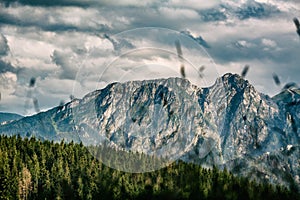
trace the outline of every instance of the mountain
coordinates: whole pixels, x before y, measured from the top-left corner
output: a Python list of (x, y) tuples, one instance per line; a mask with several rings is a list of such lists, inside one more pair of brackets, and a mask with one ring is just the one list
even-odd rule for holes
[(0, 124), (6, 124), (11, 122), (15, 120), (19, 120), (20, 119), (24, 117), (22, 116), (17, 114), (11, 113), (6, 113), (0, 112)]
[(27, 137), (35, 136), (40, 139), (59, 141), (63, 139), (69, 141), (82, 142), (86, 145), (108, 144), (121, 150), (138, 152), (163, 157), (171, 161), (179, 159), (188, 162), (194, 162), (206, 167), (218, 166), (220, 168), (226, 168), (235, 174), (262, 181), (299, 187), (300, 165), (298, 158), (300, 154), (299, 143), (300, 136), (299, 105), (300, 99), (296, 89), (283, 91), (273, 98), (258, 92), (249, 82), (234, 74), (226, 74), (217, 79), (213, 86), (206, 88), (200, 88), (191, 84), (188, 80), (176, 78), (126, 82), (109, 84), (106, 88), (89, 93), (83, 99), (76, 99), (62, 106), (54, 108), (48, 111), (0, 126), (0, 134), (11, 135), (20, 134)]

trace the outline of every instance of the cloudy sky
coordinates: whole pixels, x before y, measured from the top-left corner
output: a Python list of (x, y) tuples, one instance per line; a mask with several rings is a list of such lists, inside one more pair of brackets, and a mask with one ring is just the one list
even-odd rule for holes
[[(0, 112), (13, 112), (25, 115), (29, 115), (35, 112), (32, 102), (33, 97), (37, 99), (41, 110), (46, 110), (52, 107), (59, 105), (60, 101), (68, 101), (71, 94), (79, 98), (88, 92), (104, 86), (109, 82), (156, 78), (172, 76), (179, 76), (179, 62), (184, 62), (187, 72), (187, 77), (200, 86), (210, 85), (215, 78), (227, 72), (240, 73), (246, 64), (251, 66), (246, 78), (260, 91), (272, 96), (281, 90), (272, 82), (272, 73), (278, 74), (282, 83), (295, 82), (300, 83), (300, 39), (296, 32), (296, 28), (293, 22), (294, 17), (300, 17), (300, 4), (298, 0), (189, 0), (185, 1), (177, 0), (124, 0), (120, 1), (114, 0), (1, 0), (0, 7), (0, 88), (1, 95)], [(204, 80), (196, 81), (197, 68), (205, 65)], [(183, 59), (179, 60), (176, 54), (175, 41), (179, 41), (182, 47)], [(36, 80), (34, 87), (29, 87), (29, 82), (33, 76)]]

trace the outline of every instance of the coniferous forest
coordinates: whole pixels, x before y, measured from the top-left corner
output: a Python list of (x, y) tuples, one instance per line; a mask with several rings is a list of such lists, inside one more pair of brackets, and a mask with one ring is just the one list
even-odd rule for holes
[(81, 144), (69, 143), (55, 143), (47, 141), (42, 142), (33, 138), (29, 139), (23, 139), (18, 136), (9, 137), (5, 136), (0, 136), (0, 199), (116, 199), (274, 199), (300, 199), (299, 194), (284, 187), (267, 184), (256, 183), (248, 179), (234, 176), (226, 170), (219, 171), (218, 168), (206, 169), (196, 165), (179, 161), (159, 170), (146, 173), (126, 173), (107, 167), (91, 155), (86, 147)]

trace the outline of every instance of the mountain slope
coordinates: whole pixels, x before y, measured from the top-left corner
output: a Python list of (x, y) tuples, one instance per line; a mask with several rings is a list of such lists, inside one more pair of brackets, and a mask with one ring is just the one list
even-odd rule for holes
[(58, 141), (62, 140), (80, 142), (86, 145), (107, 143), (121, 150), (132, 151), (164, 157), (171, 161), (179, 158), (188, 162), (193, 162), (210, 167), (214, 165), (227, 168), (236, 174), (245, 176), (262, 181), (269, 181), (283, 184), (290, 183), (299, 185), (300, 168), (298, 159), (299, 151), (299, 105), (294, 99), (298, 97), (289, 98), (269, 97), (256, 91), (254, 87), (238, 75), (227, 74), (217, 79), (214, 85), (208, 88), (199, 88), (193, 85), (189, 81), (178, 78), (163, 79), (110, 84), (106, 88), (89, 93), (82, 99), (76, 99), (63, 106), (54, 108), (46, 112), (22, 119), (0, 127), (0, 133), (8, 135), (20, 134), (24, 136), (36, 136), (37, 138)]
[[(287, 183), (296, 181), (299, 186), (299, 162), (298, 158), (299, 154), (299, 135), (296, 128), (297, 124), (291, 123), (292, 116), (297, 115), (299, 106), (293, 104), (293, 108), (282, 107), (280, 102), (265, 95), (259, 93), (246, 81), (235, 75), (227, 74), (217, 80), (215, 85), (205, 91), (204, 103), (207, 114), (217, 127), (217, 137), (211, 140), (212, 150), (202, 159), (197, 159), (203, 148), (203, 143), (199, 142), (197, 146), (190, 152), (183, 157), (185, 161), (193, 160), (200, 164), (210, 166), (215, 164), (226, 167), (233, 171), (234, 173), (263, 181), (270, 181), (276, 183)], [(219, 145), (219, 149), (214, 147)]]
[(17, 114), (11, 113), (0, 113), (0, 124), (6, 124), (11, 122), (15, 120), (18, 120), (24, 117), (22, 116)]

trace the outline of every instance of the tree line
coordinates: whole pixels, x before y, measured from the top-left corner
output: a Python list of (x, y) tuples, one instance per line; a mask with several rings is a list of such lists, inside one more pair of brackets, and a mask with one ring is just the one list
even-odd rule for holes
[[(235, 176), (225, 169), (220, 171), (215, 167), (208, 169), (195, 164), (178, 161), (168, 166), (156, 171), (145, 173), (128, 173), (109, 168), (92, 156), (87, 147), (82, 144), (70, 143), (56, 143), (48, 141), (41, 141), (34, 138), (22, 138), (19, 136), (0, 136), (0, 199), (117, 199), (270, 199), (274, 200), (278, 199), (300, 199), (298, 193), (282, 186), (276, 186), (266, 183), (257, 183), (246, 178), (238, 177)], [(135, 153), (127, 153), (129, 157)]]

